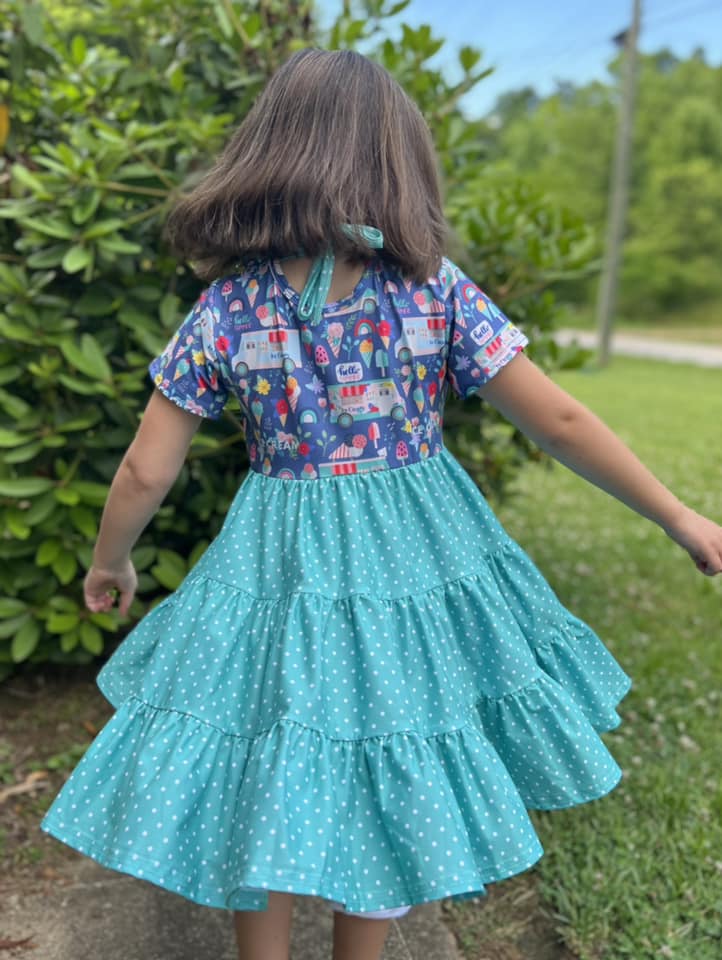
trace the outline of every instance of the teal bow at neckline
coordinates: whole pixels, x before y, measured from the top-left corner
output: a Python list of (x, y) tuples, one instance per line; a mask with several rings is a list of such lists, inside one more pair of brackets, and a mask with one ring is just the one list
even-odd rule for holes
[[(323, 308), (326, 302), (331, 283), (335, 260), (335, 256), (331, 250), (324, 254), (316, 257), (299, 300), (298, 312), (301, 317), (312, 325), (316, 325), (321, 320)], [(371, 247), (377, 249), (383, 248), (383, 234), (379, 229), (365, 225), (344, 224), (343, 228), (345, 233), (352, 238), (359, 236)]]

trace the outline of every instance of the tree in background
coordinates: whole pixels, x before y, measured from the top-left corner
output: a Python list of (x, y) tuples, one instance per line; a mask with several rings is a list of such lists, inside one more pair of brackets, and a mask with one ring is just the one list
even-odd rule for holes
[[(628, 238), (625, 245), (619, 306), (621, 315), (634, 320), (656, 320), (674, 310), (705, 302), (719, 315), (722, 298), (722, 276), (716, 266), (722, 246), (722, 117), (718, 105), (722, 100), (722, 67), (711, 67), (700, 50), (686, 61), (666, 51), (641, 56), (633, 153)], [(610, 167), (616, 124), (617, 86), (596, 81), (580, 87), (566, 84), (551, 96), (539, 100), (529, 88), (499, 100), (487, 136), (493, 158), (508, 169), (523, 172), (535, 186), (585, 219), (594, 229), (600, 255), (606, 214)], [(592, 302), (595, 287), (587, 280), (565, 289), (578, 303)], [(610, 68), (615, 77), (621, 64), (617, 58)]]
[[(517, 176), (499, 174), (486, 161), (482, 125), (466, 121), (458, 106), (458, 99), (486, 75), (479, 52), (467, 46), (459, 52), (462, 80), (452, 85), (429, 62), (443, 44), (428, 28), (402, 25), (396, 42), (388, 36), (388, 24), (407, 4), (382, 0), (346, 3), (326, 34), (317, 27), (310, 2), (270, 0), (162, 3), (158, 0), (43, 1), (0, 0), (0, 102), (0, 301), (0, 512), (0, 679), (23, 661), (86, 662), (104, 651), (106, 634), (124, 626), (116, 613), (91, 613), (83, 608), (81, 590), (108, 485), (134, 433), (152, 387), (146, 370), (150, 357), (160, 351), (202, 289), (199, 280), (165, 251), (159, 236), (172, 196), (210, 164), (269, 76), (293, 49), (304, 46), (361, 47), (386, 66), (421, 106), (436, 140), (455, 237), (453, 255), (531, 336), (533, 358), (546, 367), (579, 362), (577, 352), (558, 352), (549, 334), (555, 314), (549, 283), (583, 271), (590, 255), (590, 233), (579, 219), (561, 211)], [(238, 403), (231, 400), (215, 430), (197, 433), (175, 486), (132, 554), (140, 576), (132, 619), (177, 586), (217, 532), (247, 467)], [(523, 461), (536, 454), (527, 441), (472, 399), (462, 403), (451, 396), (447, 408), (448, 441), (487, 493), (500, 496)]]

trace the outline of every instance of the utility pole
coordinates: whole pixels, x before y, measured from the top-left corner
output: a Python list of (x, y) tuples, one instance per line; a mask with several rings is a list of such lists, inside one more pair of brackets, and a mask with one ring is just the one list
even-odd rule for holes
[(620, 109), (610, 190), (604, 264), (597, 301), (598, 360), (599, 366), (605, 366), (609, 361), (611, 335), (617, 295), (618, 277), (628, 202), (628, 187), (633, 128), (638, 46), (641, 20), (641, 0), (633, 0), (631, 27), (612, 39), (624, 49), (624, 58)]

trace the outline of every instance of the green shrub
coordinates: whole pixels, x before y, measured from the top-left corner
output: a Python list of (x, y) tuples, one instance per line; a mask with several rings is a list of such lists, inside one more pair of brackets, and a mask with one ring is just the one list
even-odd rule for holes
[[(476, 50), (460, 51), (463, 79), (453, 86), (427, 64), (440, 45), (427, 28), (405, 28), (397, 44), (385, 37), (386, 20), (406, 4), (369, 0), (356, 10), (349, 3), (326, 36), (321, 36), (304, 2), (199, 3), (183, 0), (170, 7), (155, 0), (104, 0), (91, 6), (0, 0), (1, 46), (0, 170), (4, 193), (0, 208), (0, 448), (0, 505), (4, 532), (0, 545), (0, 680), (22, 662), (86, 662), (104, 652), (106, 638), (177, 586), (217, 532), (247, 466), (237, 403), (231, 402), (217, 425), (196, 435), (177, 483), (133, 552), (140, 588), (126, 622), (113, 613), (91, 613), (83, 607), (81, 586), (110, 480), (133, 435), (151, 389), (146, 364), (163, 346), (202, 287), (190, 270), (171, 259), (158, 238), (172, 193), (212, 159), (276, 66), (298, 45), (362, 46), (390, 69), (420, 104), (434, 133), (445, 178), (449, 212), (458, 236), (457, 260), (530, 332), (533, 357), (547, 368), (561, 362), (549, 337), (554, 305), (545, 288), (550, 279), (584, 269), (587, 231), (517, 183), (497, 183), (479, 153), (477, 130), (459, 111), (457, 99), (484, 76)], [(478, 402), (448, 400), (449, 443), (488, 493), (497, 497), (532, 449), (521, 437), (501, 427), (492, 410), (480, 417)]]

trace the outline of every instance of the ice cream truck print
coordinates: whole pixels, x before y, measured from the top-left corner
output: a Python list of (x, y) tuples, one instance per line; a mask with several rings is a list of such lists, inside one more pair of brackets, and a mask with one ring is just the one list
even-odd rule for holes
[(396, 355), (402, 363), (408, 363), (416, 356), (420, 356), (443, 353), (446, 345), (446, 319), (444, 314), (419, 317), (402, 318), (402, 334), (396, 343), (395, 350)]
[(299, 330), (277, 328), (268, 330), (255, 331), (242, 334), (237, 352), (231, 360), (233, 370), (240, 376), (246, 376), (250, 370), (281, 368), (289, 374), (302, 365)]
[(386, 379), (340, 384), (329, 384), (328, 388), (331, 422), (337, 422), (342, 427), (348, 427), (355, 421), (370, 419), (382, 416), (389, 416), (396, 420), (403, 420), (406, 416), (405, 404), (393, 379)]
[(361, 461), (340, 460), (333, 462), (319, 463), (319, 476), (323, 477), (354, 474), (369, 472), (388, 469), (388, 461), (384, 458), (374, 458)]
[[(473, 357), (485, 375), (491, 374), (494, 368), (496, 356), (506, 352), (513, 341), (518, 338), (519, 330), (513, 323), (507, 322), (492, 339), (488, 338), (493, 334), (493, 330), (484, 320), (479, 326), (485, 324), (490, 327), (490, 334), (485, 337), (482, 345)], [(471, 332), (471, 337), (477, 342), (474, 334), (478, 328)]]

